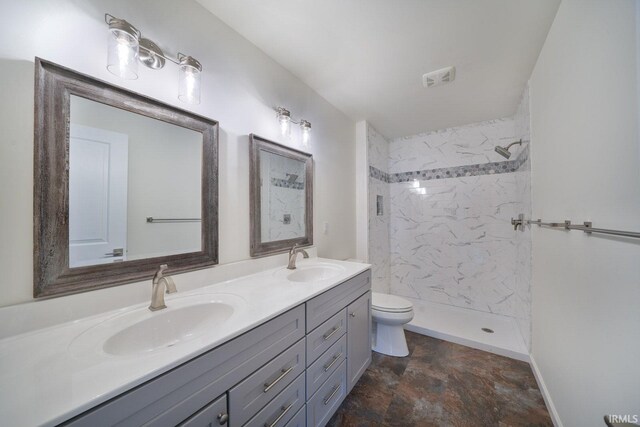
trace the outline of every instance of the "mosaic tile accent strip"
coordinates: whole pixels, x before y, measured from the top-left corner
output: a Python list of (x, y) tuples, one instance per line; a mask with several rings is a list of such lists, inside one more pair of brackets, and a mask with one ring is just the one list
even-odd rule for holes
[(370, 166), (370, 177), (377, 179), (383, 182), (389, 183), (391, 178), (389, 173), (383, 171), (373, 166)]
[(279, 187), (295, 189), (302, 190), (304, 189), (304, 183), (302, 182), (289, 182), (288, 180), (275, 178), (271, 178), (271, 182), (273, 186)]
[(529, 156), (529, 149), (526, 145), (517, 159), (500, 162), (494, 162), (442, 168), (430, 169), (389, 174), (370, 165), (370, 177), (374, 178), (387, 183), (398, 183), (407, 182), (415, 180), (433, 180), (460, 177), (508, 173), (515, 172), (525, 163)]

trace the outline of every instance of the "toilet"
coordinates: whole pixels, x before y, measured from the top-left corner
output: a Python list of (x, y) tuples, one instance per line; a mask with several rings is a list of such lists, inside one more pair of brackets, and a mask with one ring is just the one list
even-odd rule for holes
[(403, 327), (407, 323), (411, 321), (414, 317), (413, 306), (411, 302), (403, 298), (394, 295), (372, 292), (372, 299), (373, 339), (372, 350), (389, 356), (404, 357), (409, 354)]

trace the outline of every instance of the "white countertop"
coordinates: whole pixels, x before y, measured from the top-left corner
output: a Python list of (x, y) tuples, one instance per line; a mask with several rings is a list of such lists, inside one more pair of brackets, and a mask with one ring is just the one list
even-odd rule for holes
[(90, 328), (115, 316), (131, 310), (146, 307), (148, 302), (0, 340), (0, 419), (4, 425), (37, 426), (58, 424), (159, 375), (203, 353), (224, 343), (362, 272), (369, 268), (367, 264), (313, 258), (298, 261), (299, 268), (324, 261), (340, 265), (345, 269), (334, 278), (311, 283), (297, 283), (286, 280), (284, 266), (181, 293), (179, 281), (176, 281), (179, 293), (166, 296), (166, 303), (169, 308), (173, 299), (194, 295), (217, 293), (231, 294), (244, 299), (243, 308), (223, 327), (213, 327), (204, 334), (174, 346), (135, 356), (113, 356), (98, 352), (92, 357), (74, 355), (69, 348), (74, 339)]

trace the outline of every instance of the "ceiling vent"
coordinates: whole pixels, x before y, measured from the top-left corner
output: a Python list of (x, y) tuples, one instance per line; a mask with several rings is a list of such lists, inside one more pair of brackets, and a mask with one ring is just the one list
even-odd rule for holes
[(428, 88), (452, 82), (455, 78), (455, 67), (451, 66), (445, 68), (434, 71), (423, 75), (423, 83), (424, 87)]

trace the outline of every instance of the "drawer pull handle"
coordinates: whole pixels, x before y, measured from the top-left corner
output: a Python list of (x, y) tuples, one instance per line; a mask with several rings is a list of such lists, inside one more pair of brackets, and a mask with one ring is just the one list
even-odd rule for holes
[(277, 377), (273, 382), (264, 384), (264, 393), (266, 393), (279, 382), (288, 374), (293, 370), (295, 366), (292, 366), (287, 369), (283, 369), (281, 372), (280, 376)]
[(324, 341), (327, 341), (332, 336), (339, 330), (341, 329), (341, 326), (337, 326), (333, 328), (331, 332), (323, 336)]
[(218, 414), (217, 418), (220, 425), (223, 425), (227, 423), (229, 418), (228, 414), (224, 413), (219, 413), (221, 414)]
[(292, 403), (287, 406), (282, 406), (281, 411), (282, 411), (280, 415), (271, 423), (266, 423), (265, 422), (264, 427), (274, 427), (289, 411), (293, 406), (294, 403)]
[(326, 397), (323, 401), (324, 405), (327, 405), (338, 391), (340, 390), (341, 386), (341, 384), (337, 384), (339, 385), (336, 385), (328, 397)]
[(332, 360), (328, 365), (324, 366), (324, 372), (326, 372), (331, 369), (331, 368), (341, 357), (343, 353), (341, 351), (340, 353), (334, 356)]
[(357, 317), (356, 316), (356, 314), (357, 313), (354, 312), (350, 313), (350, 316), (353, 318)]

